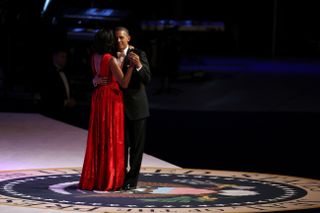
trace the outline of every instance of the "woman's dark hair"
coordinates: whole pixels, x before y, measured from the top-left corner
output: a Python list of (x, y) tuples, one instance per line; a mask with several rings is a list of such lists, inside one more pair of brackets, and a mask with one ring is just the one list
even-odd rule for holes
[(94, 52), (96, 52), (100, 54), (109, 53), (113, 53), (115, 49), (115, 40), (113, 32), (111, 29), (100, 29), (95, 35), (93, 44), (93, 48)]

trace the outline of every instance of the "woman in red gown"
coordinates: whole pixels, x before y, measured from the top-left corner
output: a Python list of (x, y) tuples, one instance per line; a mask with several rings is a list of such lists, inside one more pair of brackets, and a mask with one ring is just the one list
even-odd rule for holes
[(124, 124), (124, 108), (122, 92), (119, 87), (119, 85), (125, 89), (128, 85), (132, 74), (133, 66), (129, 67), (128, 72), (124, 75), (115, 58), (110, 54), (114, 51), (115, 41), (112, 30), (108, 30), (102, 29), (95, 34), (94, 47), (95, 52), (92, 57), (92, 68), (95, 79), (108, 79), (107, 83), (99, 82), (92, 94), (91, 103), (91, 108), (89, 125), (86, 151), (79, 185), (79, 189), (90, 190), (110, 191), (122, 189), (125, 175)]

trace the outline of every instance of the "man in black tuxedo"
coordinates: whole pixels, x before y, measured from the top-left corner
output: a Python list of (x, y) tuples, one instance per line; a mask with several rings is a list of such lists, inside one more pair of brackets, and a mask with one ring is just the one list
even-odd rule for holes
[(137, 187), (138, 178), (142, 161), (146, 136), (146, 125), (147, 117), (149, 117), (149, 106), (146, 91), (146, 87), (151, 79), (151, 74), (147, 57), (145, 52), (136, 48), (132, 48), (129, 44), (131, 37), (127, 28), (123, 27), (117, 27), (114, 32), (116, 38), (118, 54), (118, 61), (124, 73), (126, 73), (130, 61), (135, 65), (135, 69), (132, 75), (128, 88), (123, 89), (123, 93), (125, 110), (125, 138), (126, 148), (125, 152), (127, 169), (125, 181), (124, 189), (131, 189)]
[(72, 98), (72, 94), (69, 76), (67, 71), (66, 73), (67, 55), (67, 50), (63, 48), (58, 48), (53, 50), (50, 62), (45, 70), (43, 70), (43, 77), (41, 80), (41, 85), (42, 89), (41, 94), (41, 112), (45, 115), (61, 121), (70, 122), (72, 117), (72, 111), (76, 104), (75, 98)]

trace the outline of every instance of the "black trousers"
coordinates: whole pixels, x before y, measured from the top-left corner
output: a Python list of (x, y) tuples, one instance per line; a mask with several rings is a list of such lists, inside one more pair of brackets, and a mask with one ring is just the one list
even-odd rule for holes
[(125, 156), (126, 168), (128, 168), (128, 159), (129, 161), (129, 169), (126, 173), (125, 181), (125, 185), (129, 184), (132, 186), (136, 186), (138, 181), (138, 178), (141, 166), (144, 149), (145, 142), (146, 138), (146, 118), (137, 120), (129, 120), (126, 116), (125, 121)]

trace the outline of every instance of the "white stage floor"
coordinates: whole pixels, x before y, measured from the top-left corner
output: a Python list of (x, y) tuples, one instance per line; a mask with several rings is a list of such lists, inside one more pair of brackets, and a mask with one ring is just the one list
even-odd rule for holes
[[(87, 130), (72, 126), (68, 124), (48, 118), (42, 115), (33, 113), (0, 113), (0, 171), (9, 170), (55, 168), (83, 167), (82, 166), (86, 144)], [(142, 167), (177, 168), (179, 167), (144, 153)], [(4, 206), (0, 206), (0, 212), (3, 213), (13, 212), (17, 213), (24, 212), (31, 212), (35, 213), (45, 211), (42, 209), (37, 209), (20, 207)], [(59, 212), (55, 210), (46, 210), (46, 212)]]

